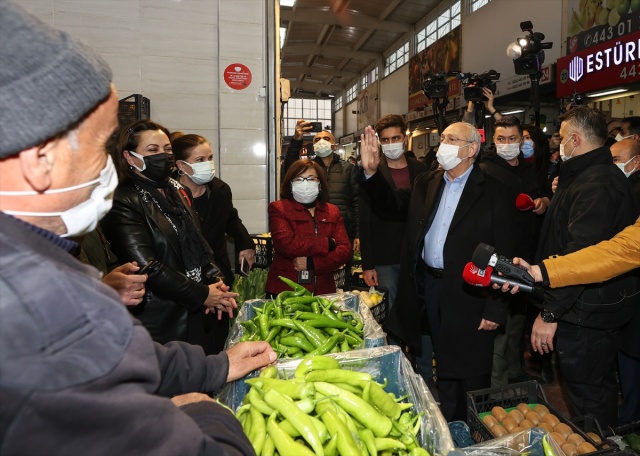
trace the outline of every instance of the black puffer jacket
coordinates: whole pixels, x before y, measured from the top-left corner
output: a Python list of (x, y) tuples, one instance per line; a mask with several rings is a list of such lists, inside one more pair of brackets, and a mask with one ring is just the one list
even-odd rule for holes
[[(610, 151), (606, 146), (565, 161), (560, 169), (558, 186), (546, 215), (542, 228), (536, 258), (537, 262), (554, 255), (564, 255), (611, 238), (624, 228), (634, 223), (639, 213), (629, 182), (613, 163)], [(587, 327), (605, 329), (620, 328), (631, 319), (633, 299), (620, 297), (634, 295), (638, 289), (637, 276), (631, 272), (605, 282), (586, 286), (576, 285), (545, 291), (544, 307), (563, 321)]]
[[(115, 192), (112, 209), (103, 220), (101, 224), (105, 235), (109, 241), (114, 252), (121, 262), (136, 261), (141, 267), (153, 259), (158, 260), (157, 267), (149, 269), (144, 302), (130, 311), (141, 320), (155, 341), (162, 343), (177, 340), (203, 345), (203, 341), (196, 338), (195, 330), (190, 333), (189, 329), (196, 326), (194, 320), (204, 321), (203, 305), (208, 295), (208, 288), (206, 284), (193, 281), (186, 276), (178, 236), (169, 221), (151, 200), (142, 198), (136, 189), (133, 181), (129, 180), (120, 183)], [(185, 206), (194, 218), (195, 215), (185, 200)], [(166, 191), (177, 191), (175, 187), (169, 186)]]
[[(346, 230), (351, 240), (359, 237), (358, 208), (358, 193), (357, 168), (342, 159), (334, 152), (332, 161), (327, 168), (322, 160), (319, 156), (314, 159), (326, 173), (326, 177), (329, 185), (329, 202), (338, 207), (343, 218)], [(298, 140), (292, 139), (287, 151), (285, 160), (283, 173), (285, 173), (292, 164), (299, 159), (299, 153), (303, 143), (302, 140)]]

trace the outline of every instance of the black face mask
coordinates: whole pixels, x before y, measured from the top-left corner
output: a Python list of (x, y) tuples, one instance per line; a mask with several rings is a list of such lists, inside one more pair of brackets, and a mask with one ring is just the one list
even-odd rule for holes
[(165, 181), (170, 177), (171, 167), (167, 153), (159, 153), (154, 155), (144, 156), (143, 158), (145, 165), (144, 170), (140, 173), (152, 181), (161, 182)]

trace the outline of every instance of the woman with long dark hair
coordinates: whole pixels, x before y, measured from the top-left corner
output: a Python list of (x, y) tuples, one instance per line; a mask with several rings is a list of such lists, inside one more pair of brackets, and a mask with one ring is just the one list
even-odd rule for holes
[(281, 185), (280, 200), (271, 203), (268, 208), (270, 229), (274, 248), (274, 258), (267, 277), (266, 291), (273, 295), (290, 288), (277, 277), (283, 276), (303, 285), (313, 293), (320, 294), (334, 293), (336, 289), (333, 273), (351, 258), (351, 246), (339, 208), (328, 202), (328, 190), (325, 174), (317, 163), (311, 160), (298, 160), (290, 166)]
[(144, 302), (131, 311), (148, 329), (154, 340), (163, 343), (173, 340), (181, 340), (202, 346), (206, 353), (215, 353), (223, 347), (214, 347), (214, 333), (212, 323), (215, 313), (220, 320), (223, 313), (231, 315), (236, 307), (235, 294), (228, 292), (229, 288), (215, 276), (219, 270), (212, 264), (213, 254), (202, 234), (183, 187), (170, 177), (169, 157), (171, 146), (167, 129), (152, 121), (142, 120), (122, 129), (111, 153), (119, 174), (120, 182), (114, 196), (113, 208), (103, 221), (103, 231), (120, 261), (136, 261), (140, 266), (149, 265), (145, 272), (148, 276)]

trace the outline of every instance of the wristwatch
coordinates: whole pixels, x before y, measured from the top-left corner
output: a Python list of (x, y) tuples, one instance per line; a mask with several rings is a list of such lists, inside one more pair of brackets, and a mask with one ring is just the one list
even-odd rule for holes
[(558, 319), (553, 313), (546, 309), (543, 309), (540, 314), (542, 320), (546, 323), (554, 323), (558, 321)]

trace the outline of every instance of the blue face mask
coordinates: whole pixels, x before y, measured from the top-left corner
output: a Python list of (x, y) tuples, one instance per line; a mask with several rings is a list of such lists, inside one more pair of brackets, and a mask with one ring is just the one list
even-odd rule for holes
[(532, 140), (524, 140), (521, 150), (525, 159), (532, 157), (534, 154), (534, 144)]

